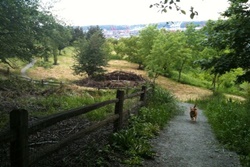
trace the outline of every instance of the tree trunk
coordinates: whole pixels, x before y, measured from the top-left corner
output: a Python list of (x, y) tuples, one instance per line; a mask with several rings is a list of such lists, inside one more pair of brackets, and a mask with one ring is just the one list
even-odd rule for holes
[(54, 59), (54, 63), (52, 64), (57, 65), (58, 65), (58, 61), (57, 54), (58, 56), (57, 49), (54, 49), (53, 52)]
[(178, 78), (178, 82), (180, 82), (181, 76), (182, 71), (185, 63), (186, 61), (186, 59), (184, 59), (180, 67), (179, 72)]
[(54, 55), (54, 63), (52, 64), (57, 65), (58, 64), (57, 59), (57, 55)]
[(212, 87), (214, 93), (216, 90), (216, 84), (217, 74), (214, 74), (214, 77), (212, 83), (213, 89)]

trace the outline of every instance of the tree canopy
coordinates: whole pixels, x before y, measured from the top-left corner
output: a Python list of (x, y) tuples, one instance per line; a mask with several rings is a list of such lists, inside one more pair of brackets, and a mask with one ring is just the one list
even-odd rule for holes
[(33, 0), (6, 0), (0, 2), (0, 23), (1, 21), (0, 28), (0, 58), (2, 62), (10, 64), (8, 61), (8, 58), (13, 57), (19, 57), (22, 59), (28, 59), (32, 56), (32, 52), (34, 49), (33, 41), (37, 39), (36, 38), (38, 31), (41, 27), (41, 25), (37, 24), (40, 20), (39, 17), (41, 13), (38, 12), (38, 5), (37, 1)]
[(65, 45), (65, 39), (69, 40), (70, 36), (65, 31), (65, 26), (57, 22), (50, 12), (47, 11), (40, 6), (40, 0), (5, 0), (0, 2), (0, 62), (5, 63), (12, 66), (12, 63), (10, 62), (11, 58), (18, 58), (18, 59), (30, 61), (33, 56), (38, 55), (48, 55), (44, 52), (52, 52), (56, 49), (62, 49)]
[[(249, 32), (250, 26), (250, 6), (248, 0), (229, 0), (230, 6), (222, 15), (227, 19), (223, 20), (220, 20), (213, 23), (211, 21), (208, 26), (211, 28), (207, 35), (208, 42), (206, 43), (210, 46), (216, 49), (218, 54), (212, 58), (207, 61), (202, 61), (202, 65), (204, 69), (212, 69), (212, 73), (215, 74), (221, 75), (234, 69), (241, 67), (245, 71), (243, 75), (238, 76), (237, 82), (250, 81), (250, 36)], [(183, 14), (187, 13), (186, 11), (182, 10), (179, 4), (182, 1), (178, 0), (165, 0), (151, 5), (150, 7), (155, 7), (159, 8), (161, 12), (166, 12), (174, 9), (178, 11)], [(193, 7), (190, 7), (190, 18), (192, 18), (196, 15), (199, 13), (195, 11)]]
[[(208, 36), (208, 44), (219, 51), (220, 51), (220, 56), (215, 56), (206, 63), (204, 65), (205, 68), (209, 68), (213, 67), (212, 73), (220, 74), (221, 75), (232, 70), (232, 69), (236, 69), (240, 67), (244, 70), (244, 74), (238, 76), (237, 82), (250, 81), (250, 35), (249, 31), (250, 27), (250, 11), (249, 4), (247, 1), (239, 0), (230, 0), (231, 4), (229, 8), (222, 15), (229, 18), (225, 20), (220, 20), (209, 25), (212, 29), (211, 33)], [(210, 25), (213, 24), (213, 26)]]

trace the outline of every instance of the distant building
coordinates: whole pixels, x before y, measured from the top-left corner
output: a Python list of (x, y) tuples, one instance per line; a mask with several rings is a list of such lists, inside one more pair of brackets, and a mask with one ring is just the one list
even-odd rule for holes
[[(103, 25), (99, 26), (102, 30), (103, 28), (103, 32), (106, 38), (114, 38), (118, 39), (124, 37), (136, 36), (140, 33), (138, 32), (147, 26), (149, 25), (147, 24), (139, 24), (135, 25)], [(207, 21), (170, 21), (172, 22), (168, 22), (152, 23), (153, 24), (157, 24), (159, 29), (163, 28), (167, 30), (173, 31), (180, 30), (186, 30), (186, 26), (191, 23), (194, 23), (192, 24), (196, 25), (196, 29), (200, 29), (204, 26), (205, 26)], [(83, 31), (87, 31), (87, 30), (89, 26), (83, 26)]]

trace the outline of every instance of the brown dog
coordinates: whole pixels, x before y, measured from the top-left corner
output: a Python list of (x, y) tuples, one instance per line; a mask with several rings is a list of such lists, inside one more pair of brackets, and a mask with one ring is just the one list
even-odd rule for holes
[(198, 115), (196, 105), (195, 103), (194, 107), (190, 107), (190, 117), (192, 121), (196, 121), (197, 117), (197, 113)]

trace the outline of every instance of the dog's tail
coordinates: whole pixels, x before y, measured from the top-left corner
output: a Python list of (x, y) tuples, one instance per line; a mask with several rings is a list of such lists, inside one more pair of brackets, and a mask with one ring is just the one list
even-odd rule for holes
[(196, 104), (195, 103), (193, 108), (196, 108)]

